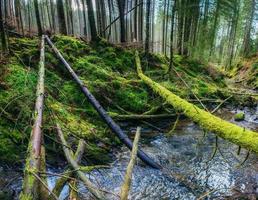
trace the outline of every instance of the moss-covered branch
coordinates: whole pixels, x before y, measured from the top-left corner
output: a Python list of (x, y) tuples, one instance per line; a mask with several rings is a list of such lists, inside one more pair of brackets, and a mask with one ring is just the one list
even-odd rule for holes
[(258, 133), (233, 124), (213, 115), (210, 113), (205, 111), (181, 98), (162, 86), (143, 74), (141, 66), (140, 58), (139, 57), (138, 52), (136, 52), (136, 61), (137, 71), (140, 78), (150, 87), (158, 94), (162, 97), (178, 111), (183, 113), (188, 117), (198, 124), (203, 128), (216, 134), (220, 137), (257, 153), (258, 153)]
[(113, 118), (119, 120), (140, 120), (157, 119), (161, 119), (174, 118), (178, 115), (174, 114), (161, 114), (151, 115), (135, 114), (121, 115), (117, 113), (111, 112), (107, 113)]

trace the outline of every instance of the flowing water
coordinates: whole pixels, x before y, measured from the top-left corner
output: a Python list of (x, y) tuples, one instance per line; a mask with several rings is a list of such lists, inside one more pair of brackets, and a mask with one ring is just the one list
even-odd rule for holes
[[(142, 130), (140, 147), (149, 155), (166, 168), (166, 172), (150, 168), (138, 160), (133, 173), (132, 183), (130, 195), (130, 199), (144, 199), (148, 200), (161, 199), (197, 199), (202, 197), (206, 199), (244, 198), (249, 199), (256, 199), (258, 195), (258, 156), (243, 149), (239, 152), (239, 147), (221, 139), (216, 140), (215, 134), (205, 133), (195, 124), (186, 119), (180, 121), (172, 136), (165, 136), (172, 122), (164, 121), (152, 123), (165, 131), (158, 131), (145, 127)], [(108, 191), (107, 195), (109, 199), (117, 199), (129, 159), (131, 154), (125, 146), (115, 152), (114, 151), (115, 159), (109, 168), (95, 170), (88, 175), (90, 179), (104, 191)], [(246, 120), (237, 124), (258, 131), (258, 108), (254, 109), (246, 109), (243, 110), (246, 114)], [(132, 137), (135, 131), (135, 124), (122, 124), (123, 129)], [(21, 177), (7, 186), (17, 192), (21, 187)], [(85, 199), (90, 198), (89, 194), (83, 185), (79, 185), (79, 189), (81, 196)], [(222, 109), (221, 114), (225, 119), (230, 120), (236, 110), (229, 112)], [(65, 198), (69, 192), (67, 186), (63, 191), (61, 197)], [(52, 177), (48, 180), (52, 187), (56, 179)]]

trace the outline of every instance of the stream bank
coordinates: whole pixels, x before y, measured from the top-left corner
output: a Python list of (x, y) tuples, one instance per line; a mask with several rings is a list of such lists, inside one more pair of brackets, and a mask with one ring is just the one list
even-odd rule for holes
[[(211, 158), (214, 152), (216, 138), (214, 134), (205, 134), (198, 126), (186, 119), (182, 119), (178, 124), (176, 129), (171, 137), (165, 136), (171, 126), (171, 120), (165, 120), (152, 122), (165, 132), (160, 132), (140, 123), (143, 127), (140, 147), (153, 158), (172, 172), (184, 176), (190, 183), (194, 184), (199, 191), (193, 191), (185, 185), (172, 177), (165, 174), (158, 170), (151, 169), (138, 160), (134, 170), (131, 194), (129, 199), (196, 199), (204, 194), (208, 191), (207, 199), (218, 199), (235, 198), (255, 199), (258, 195), (258, 155), (251, 153), (243, 164), (248, 152), (243, 148), (237, 156), (238, 146), (218, 138), (219, 149), (213, 158)], [(130, 152), (124, 146), (119, 149), (115, 148), (113, 151), (113, 160), (108, 168), (101, 168), (89, 173), (89, 178), (103, 189), (115, 193), (119, 192), (130, 156)], [(240, 122), (234, 122), (233, 117), (235, 113), (240, 111), (238, 109), (226, 108), (219, 110), (224, 119), (229, 120), (242, 126), (254, 130), (258, 130), (258, 107), (252, 109), (245, 107), (241, 111), (245, 112), (246, 117), (244, 121)], [(11, 195), (17, 195), (21, 189), (22, 177), (21, 171), (16, 173), (14, 172), (2, 171), (1, 175), (6, 177), (9, 183), (6, 191)], [(129, 122), (124, 122), (119, 124), (131, 138), (135, 131), (135, 123)], [(84, 186), (80, 184), (79, 189), (83, 198), (90, 197)], [(62, 166), (59, 168), (48, 167), (48, 172), (55, 173), (62, 173)], [(47, 179), (52, 186), (57, 178), (53, 176)], [(68, 193), (68, 189), (66, 186), (61, 195), (63, 199)], [(118, 199), (114, 195), (108, 194), (109, 199)], [(10, 176), (14, 179), (10, 181)]]

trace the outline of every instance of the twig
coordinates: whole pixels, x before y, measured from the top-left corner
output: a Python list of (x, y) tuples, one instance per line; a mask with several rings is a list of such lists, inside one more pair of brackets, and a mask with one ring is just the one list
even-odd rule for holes
[(51, 190), (45, 183), (37, 174), (32, 171), (31, 172), (41, 183), (50, 193), (56, 200), (60, 200), (59, 199)]
[(232, 95), (230, 96), (220, 103), (211, 113), (212, 114), (216, 112), (223, 104), (231, 98), (234, 97)]

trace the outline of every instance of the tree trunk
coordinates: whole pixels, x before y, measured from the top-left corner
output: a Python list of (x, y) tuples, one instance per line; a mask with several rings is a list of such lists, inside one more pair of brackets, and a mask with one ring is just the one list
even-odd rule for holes
[(171, 43), (170, 46), (170, 59), (168, 71), (169, 73), (173, 67), (173, 55), (174, 57), (173, 49), (174, 33), (174, 24), (175, 16), (176, 6), (177, 0), (174, 0), (174, 4), (172, 10), (171, 24), (171, 28), (170, 43)]
[(1, 41), (1, 45), (4, 52), (7, 52), (8, 48), (8, 45), (6, 35), (4, 24), (3, 18), (2, 7), (2, 0), (0, 0), (0, 27)]
[(86, 37), (87, 35), (87, 24), (86, 9), (85, 0), (82, 0), (83, 10), (83, 17), (84, 21), (83, 32)]
[(42, 25), (40, 17), (39, 9), (38, 0), (34, 0), (34, 4), (35, 10), (36, 19), (38, 31), (38, 35), (41, 36), (43, 33)]
[(147, 55), (149, 52), (150, 40), (149, 42), (150, 38), (150, 12), (151, 4), (151, 0), (147, 0), (146, 15), (146, 32), (145, 47), (145, 51)]
[(126, 38), (125, 25), (125, 18), (124, 14), (125, 10), (125, 0), (117, 0), (119, 10), (120, 22), (120, 42), (122, 43), (126, 42)]
[(67, 35), (67, 29), (65, 19), (64, 9), (63, 0), (57, 0), (57, 12), (58, 18), (59, 28), (59, 32), (62, 34)]
[(90, 27), (91, 35), (91, 40), (93, 41), (97, 41), (99, 39), (96, 28), (94, 13), (92, 2), (92, 0), (86, 0), (88, 11), (88, 15)]
[(250, 0), (252, 1), (250, 7), (250, 12), (251, 14), (249, 15), (247, 23), (246, 22), (245, 32), (243, 44), (242, 55), (246, 57), (247, 56), (248, 56), (250, 52), (251, 46), (250, 41), (251, 43), (251, 33), (253, 21), (255, 12), (256, 0)]

